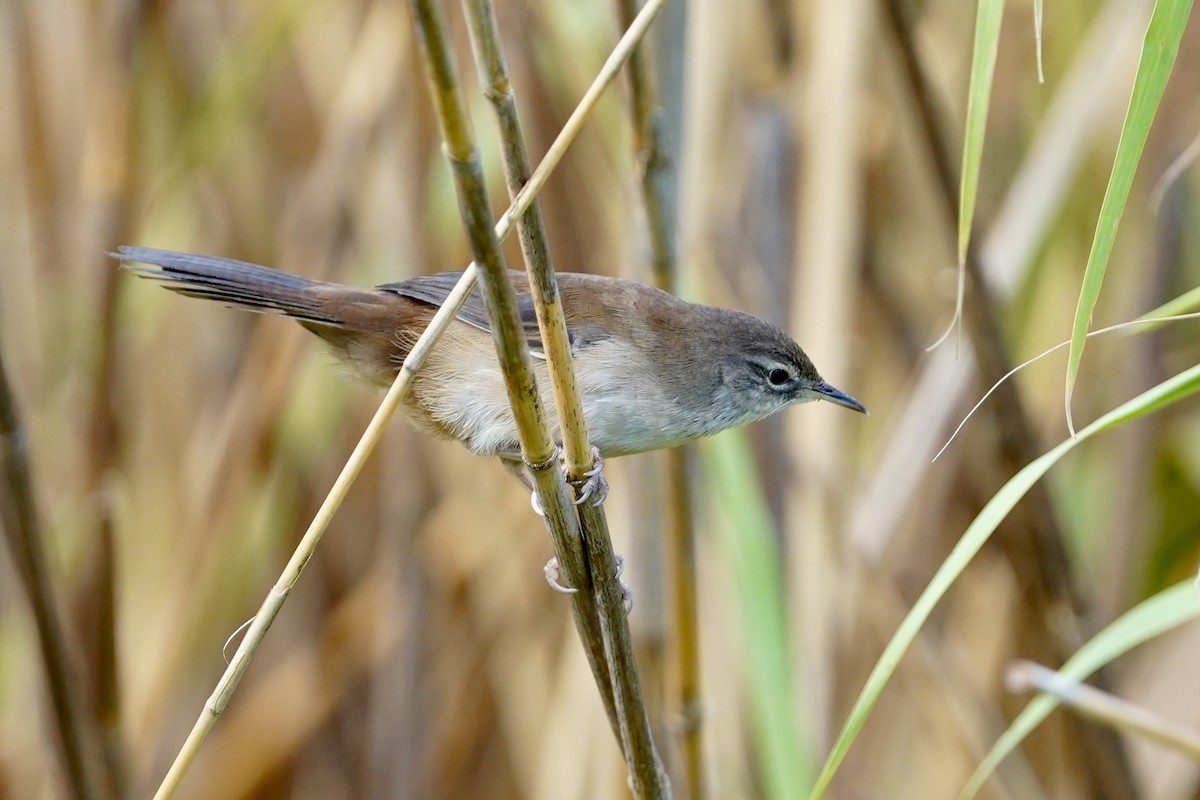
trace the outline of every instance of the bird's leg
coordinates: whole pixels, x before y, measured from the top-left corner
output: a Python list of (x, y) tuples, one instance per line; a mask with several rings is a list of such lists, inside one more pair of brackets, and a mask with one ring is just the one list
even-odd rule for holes
[(533, 511), (540, 517), (545, 517), (532, 475), (519, 453), (513, 456), (503, 455), (499, 457), (502, 465), (508, 473), (520, 481), (530, 493), (530, 501)]

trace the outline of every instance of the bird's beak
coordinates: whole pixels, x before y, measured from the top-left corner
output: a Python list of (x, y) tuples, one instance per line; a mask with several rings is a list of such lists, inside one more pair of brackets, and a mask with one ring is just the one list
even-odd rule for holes
[(849, 395), (837, 389), (826, 382), (822, 381), (811, 390), (817, 394), (819, 399), (825, 400), (833, 403), (859, 412), (864, 414), (868, 414), (866, 407), (858, 401)]

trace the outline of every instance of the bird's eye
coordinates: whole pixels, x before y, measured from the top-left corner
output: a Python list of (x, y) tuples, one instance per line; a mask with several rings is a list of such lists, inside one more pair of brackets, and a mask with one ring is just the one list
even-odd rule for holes
[(786, 369), (780, 368), (773, 368), (768, 374), (768, 380), (772, 386), (780, 387), (788, 384), (791, 380), (791, 375)]

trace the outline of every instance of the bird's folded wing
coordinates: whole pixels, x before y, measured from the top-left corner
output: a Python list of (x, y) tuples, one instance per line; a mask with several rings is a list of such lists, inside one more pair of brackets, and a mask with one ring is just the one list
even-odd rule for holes
[[(402, 282), (379, 285), (378, 289), (390, 292), (438, 307), (442, 305), (462, 275), (461, 271), (417, 277)], [(524, 274), (512, 272), (517, 293), (517, 307), (522, 327), (532, 355), (543, 360), (545, 356), (532, 296), (528, 292)], [(490, 332), (491, 328), (486, 307), (480, 289), (476, 286), (456, 315), (457, 319), (481, 330)], [(573, 351), (583, 342), (577, 335), (581, 332), (568, 328), (568, 335)]]

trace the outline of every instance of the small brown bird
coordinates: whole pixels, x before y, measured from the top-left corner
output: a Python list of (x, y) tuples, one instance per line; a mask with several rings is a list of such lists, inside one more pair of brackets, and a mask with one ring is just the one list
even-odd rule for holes
[[(558, 280), (589, 437), (604, 457), (664, 448), (766, 417), (794, 404), (824, 400), (864, 413), (864, 405), (825, 382), (800, 347), (777, 327), (746, 313), (688, 302), (645, 284), (606, 277), (559, 272)], [(318, 281), (231, 259), (136, 247), (120, 247), (114, 257), (159, 268), (125, 267), (182, 294), (221, 301), (256, 311), (288, 316), (322, 338), (354, 372), (379, 386), (389, 386), (404, 358), (462, 273), (441, 273), (368, 289)], [(518, 438), (479, 291), (467, 301), (415, 377), (403, 408), (417, 426), (462, 443), (477, 454), (519, 459)], [(525, 273), (512, 272), (520, 313), (535, 361), (536, 378), (547, 409), (555, 407)]]

